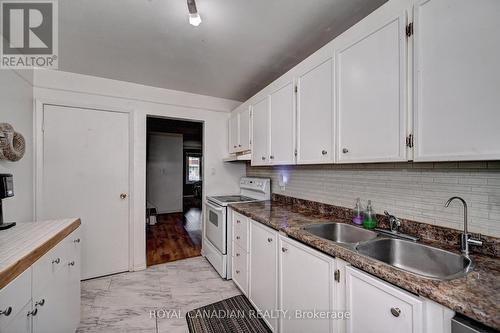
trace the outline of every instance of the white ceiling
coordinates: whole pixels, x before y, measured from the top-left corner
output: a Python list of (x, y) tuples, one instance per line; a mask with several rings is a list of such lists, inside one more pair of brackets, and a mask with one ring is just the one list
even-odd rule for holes
[(194, 27), (188, 24), (186, 0), (59, 0), (60, 27), (59, 68), (62, 70), (207, 95), (244, 101), (386, 1), (382, 0), (197, 0), (198, 9), (203, 21), (200, 26)]

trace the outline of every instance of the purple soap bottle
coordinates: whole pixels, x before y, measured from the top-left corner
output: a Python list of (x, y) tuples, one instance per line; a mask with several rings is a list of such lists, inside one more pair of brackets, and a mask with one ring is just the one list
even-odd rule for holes
[(363, 208), (361, 204), (360, 198), (357, 198), (356, 204), (353, 210), (353, 216), (352, 220), (354, 224), (361, 225), (363, 224), (364, 218), (364, 212)]

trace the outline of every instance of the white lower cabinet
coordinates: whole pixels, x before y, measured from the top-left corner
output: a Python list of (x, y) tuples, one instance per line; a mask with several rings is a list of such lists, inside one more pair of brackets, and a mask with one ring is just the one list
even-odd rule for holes
[(280, 307), (283, 312), (284, 316), (280, 317), (280, 332), (294, 333), (309, 332), (311, 333), (333, 332), (335, 321), (327, 318), (323, 319), (314, 318), (314, 315), (330, 315), (334, 305), (334, 263), (335, 259), (289, 238), (280, 236), (280, 253), (279, 257), (280, 265)]
[[(451, 333), (451, 318), (455, 315), (454, 311), (427, 299), (413, 294), (353, 267), (343, 260), (329, 256), (257, 222), (238, 214), (234, 214), (233, 221), (233, 233), (233, 280), (258, 311), (262, 313), (266, 322), (273, 332), (290, 333), (299, 332), (322, 333), (370, 333), (387, 332), (410, 333)], [(235, 235), (244, 235), (247, 226), (248, 235), (239, 244), (235, 242)], [(245, 243), (248, 237), (249, 250), (245, 251), (240, 245)]]
[(423, 321), (424, 317), (423, 306), (423, 300), (419, 297), (384, 282), (370, 275), (352, 267), (346, 268), (346, 299), (348, 308), (352, 314), (347, 324), (347, 332), (352, 333), (388, 332), (409, 333), (419, 333), (423, 332)]
[(0, 332), (5, 333), (32, 333), (32, 322), (31, 318), (29, 314), (31, 311), (32, 305), (31, 300), (15, 315), (13, 317), (6, 325), (0, 328)]
[(9, 316), (0, 316), (0, 333), (64, 333), (75, 332), (80, 322), (80, 241), (79, 228), (69, 235), (39, 259), (29, 268), (0, 291), (0, 309), (11, 309)]
[(278, 245), (278, 234), (276, 231), (264, 226), (257, 222), (250, 220), (250, 245), (249, 268), (249, 293), (248, 298), (255, 307), (263, 313), (264, 319), (274, 333), (278, 331), (278, 321), (275, 315), (278, 308)]

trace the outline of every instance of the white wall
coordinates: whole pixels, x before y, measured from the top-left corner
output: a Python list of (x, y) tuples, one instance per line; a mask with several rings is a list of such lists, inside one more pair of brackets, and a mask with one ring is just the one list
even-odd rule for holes
[(157, 133), (149, 133), (148, 138), (147, 181), (147, 192), (146, 196), (148, 204), (156, 208), (159, 214), (178, 212), (182, 212), (183, 206), (183, 138), (182, 134)]
[[(235, 163), (225, 163), (221, 160), (227, 155), (227, 123), (230, 111), (238, 106), (240, 102), (176, 91), (149, 87), (136, 84), (58, 71), (36, 70), (34, 74), (34, 97), (37, 103), (51, 103), (63, 105), (84, 106), (106, 109), (118, 109), (131, 112), (131, 157), (132, 163), (130, 173), (132, 175), (130, 193), (132, 247), (132, 259), (131, 268), (136, 270), (145, 268), (145, 218), (146, 196), (146, 117), (151, 116), (190, 120), (203, 122), (204, 163), (203, 168), (204, 179), (203, 186), (203, 196), (224, 193), (235, 193), (239, 191), (239, 178), (245, 174), (245, 165)], [(38, 128), (42, 125), (38, 123)]]
[(31, 83), (33, 78), (33, 71), (25, 71), (21, 72), (7, 69), (0, 69), (0, 123), (5, 122), (9, 123), (19, 132), (25, 137), (27, 146), (25, 156), (18, 162), (0, 161), (0, 173), (9, 173), (13, 174), (14, 180), (14, 197), (3, 200), (4, 215), (4, 221), (33, 221), (33, 111), (33, 91)]

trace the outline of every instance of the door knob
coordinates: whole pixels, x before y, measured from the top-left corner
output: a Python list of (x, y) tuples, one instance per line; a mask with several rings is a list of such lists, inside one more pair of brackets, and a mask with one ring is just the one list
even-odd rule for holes
[(345, 154), (349, 152), (350, 151), (346, 148), (343, 148), (342, 152)]
[(52, 264), (59, 264), (61, 260), (60, 258), (55, 258), (57, 259), (52, 260)]
[(288, 249), (284, 247), (282, 247), (282, 252), (284, 253), (288, 251)]
[(121, 193), (120, 196), (121, 199), (126, 199), (127, 195), (126, 193)]
[(326, 150), (322, 150), (322, 155), (327, 155), (327, 151)]
[(401, 315), (401, 311), (400, 309), (396, 307), (395, 309), (394, 307), (390, 309), (392, 315), (396, 317), (399, 317), (400, 313)]
[(44, 306), (45, 302), (45, 299), (41, 299), (41, 300), (36, 302), (35, 305), (35, 307), (40, 306)]
[(273, 239), (272, 238), (268, 238), (267, 240), (268, 242), (272, 242)]

